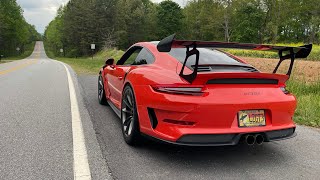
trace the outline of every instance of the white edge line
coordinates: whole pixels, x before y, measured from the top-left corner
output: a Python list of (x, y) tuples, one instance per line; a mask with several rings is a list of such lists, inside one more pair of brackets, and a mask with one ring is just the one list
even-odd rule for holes
[(73, 145), (73, 161), (74, 179), (77, 180), (91, 180), (91, 173), (90, 171), (88, 159), (87, 152), (85, 144), (85, 140), (83, 130), (78, 104), (74, 84), (69, 70), (66, 65), (60, 62), (65, 68), (67, 73), (69, 87), (70, 95), (71, 111), (72, 119), (72, 123)]

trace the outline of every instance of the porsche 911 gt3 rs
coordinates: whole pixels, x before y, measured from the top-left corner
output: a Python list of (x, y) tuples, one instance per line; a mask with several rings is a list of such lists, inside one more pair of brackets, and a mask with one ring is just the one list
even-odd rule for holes
[[(295, 125), (293, 121), (293, 117), (297, 104), (295, 96), (286, 90), (286, 82), (289, 78), (296, 58), (305, 58), (311, 53), (312, 44), (299, 47), (290, 47), (253, 44), (227, 43), (221, 42), (176, 40), (174, 34), (158, 42), (142, 42), (134, 44), (115, 64), (113, 59), (108, 59), (100, 71), (98, 83), (98, 97), (101, 104), (109, 104), (121, 120), (124, 139), (130, 145), (135, 145), (142, 135), (155, 139), (179, 145), (206, 146), (237, 145), (242, 139), (250, 145), (295, 137)], [(232, 55), (219, 50), (221, 48), (229, 48), (278, 52), (280, 60), (273, 73), (264, 73), (242, 60)], [(277, 70), (283, 61), (289, 59), (290, 63), (287, 74), (277, 74)]]

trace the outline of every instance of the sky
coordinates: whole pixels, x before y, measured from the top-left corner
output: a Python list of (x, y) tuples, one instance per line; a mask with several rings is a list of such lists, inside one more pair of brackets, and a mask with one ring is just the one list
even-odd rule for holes
[[(54, 18), (58, 9), (61, 5), (65, 4), (70, 0), (17, 0), (18, 4), (21, 6), (24, 11), (24, 16), (27, 22), (31, 24), (36, 26), (37, 31), (42, 34), (44, 33), (45, 29), (45, 28)], [(172, 0), (179, 4), (183, 7), (185, 6), (188, 0)], [(158, 3), (162, 1), (163, 0), (150, 0)]]

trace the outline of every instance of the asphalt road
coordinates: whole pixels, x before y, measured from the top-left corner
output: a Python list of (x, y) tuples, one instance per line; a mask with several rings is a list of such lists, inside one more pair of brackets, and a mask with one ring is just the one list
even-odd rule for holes
[[(117, 179), (121, 180), (160, 179), (194, 179), (198, 180), (205, 179), (319, 179), (320, 167), (320, 130), (301, 126), (297, 128), (298, 136), (293, 139), (265, 144), (261, 146), (254, 146), (240, 145), (232, 147), (181, 147), (161, 144), (146, 140), (139, 147), (131, 147), (125, 144), (121, 134), (120, 121), (110, 107), (100, 105), (97, 100), (97, 76), (82, 75), (77, 77), (70, 67), (68, 67), (73, 81), (83, 129), (88, 162), (92, 179)], [(72, 137), (80, 133), (74, 131), (73, 127), (74, 123), (71, 109), (70, 93), (67, 72), (63, 64), (47, 58), (44, 52), (42, 43), (38, 42), (32, 56), (27, 59), (4, 64), (0, 64), (0, 178), (5, 180), (24, 179), (73, 179), (75, 171), (73, 167), (76, 162), (74, 149), (75, 143)]]
[[(4, 64), (0, 64), (0, 179), (7, 180), (38, 179), (68, 179), (74, 179), (74, 151), (72, 122), (68, 81), (66, 70), (63, 64), (49, 59), (46, 56), (41, 42), (37, 42), (33, 54), (27, 59)], [(85, 108), (80, 96), (76, 77), (70, 68), (72, 78), (75, 82), (75, 86), (79, 109), (83, 126), (87, 156), (92, 179), (106, 179), (110, 178), (105, 161), (102, 156), (89, 115)]]
[(261, 146), (254, 146), (240, 145), (232, 147), (180, 147), (146, 141), (138, 147), (131, 147), (125, 144), (121, 132), (120, 121), (109, 106), (100, 106), (97, 100), (97, 76), (79, 76), (78, 78), (80, 83), (81, 93), (92, 120), (103, 155), (107, 162), (113, 178), (123, 180), (130, 179), (134, 180), (141, 179), (192, 179), (196, 180), (223, 179), (268, 179), (272, 180), (277, 179), (319, 179), (320, 169), (320, 130), (301, 126), (297, 127), (298, 137), (288, 140), (270, 143), (266, 143)]

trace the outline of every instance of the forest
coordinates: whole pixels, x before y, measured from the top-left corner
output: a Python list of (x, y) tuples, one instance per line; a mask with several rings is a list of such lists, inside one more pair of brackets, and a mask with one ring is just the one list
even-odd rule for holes
[[(60, 7), (54, 20), (47, 26), (44, 37), (46, 48), (56, 56), (78, 57), (91, 55), (90, 44), (96, 44), (96, 51), (106, 48), (116, 47), (120, 49), (125, 49), (134, 43), (140, 41), (146, 41), (159, 40), (174, 33), (177, 33), (178, 38), (249, 43), (265, 43), (269, 44), (284, 43), (312, 43), (319, 44), (320, 40), (320, 0), (190, 0), (185, 7), (181, 7), (175, 2), (168, 0), (157, 3), (147, 0), (71, 0), (64, 6)], [(65, 50), (63, 54), (59, 51), (61, 49)]]
[[(3, 55), (5, 57), (16, 56), (22, 53), (26, 50), (26, 46), (32, 43), (37, 40), (41, 40), (41, 35), (36, 31), (35, 26), (31, 25), (27, 23), (23, 16), (23, 11), (19, 5), (17, 4), (16, 0), (1, 0), (0, 3), (0, 55)], [(30, 48), (34, 48), (31, 45)]]

